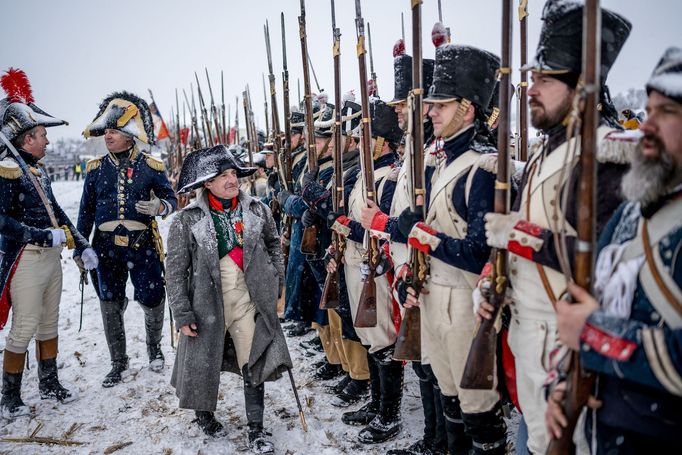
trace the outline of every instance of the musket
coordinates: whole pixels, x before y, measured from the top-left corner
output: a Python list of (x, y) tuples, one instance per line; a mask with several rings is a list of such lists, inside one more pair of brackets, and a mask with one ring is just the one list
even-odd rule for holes
[(262, 72), (262, 84), (264, 100), (264, 106), (265, 128), (265, 133), (266, 141), (270, 136), (270, 124), (268, 104), (267, 97), (267, 93), (265, 83), (265, 77)]
[[(371, 131), (367, 77), (364, 20), (362, 16), (360, 0), (355, 0), (357, 45), (356, 49), (358, 57), (362, 113), (362, 122), (361, 145), (362, 149), (361, 160), (362, 175), (365, 191), (365, 200), (376, 202), (373, 162), (373, 155), (371, 147)], [(375, 327), (377, 323), (376, 300), (376, 284), (374, 279), (379, 258), (378, 240), (366, 231), (365, 244), (369, 244), (367, 250), (367, 259), (369, 263), (369, 274), (364, 282), (354, 323), (354, 327)]]
[(404, 43), (405, 41), (405, 36), (404, 19), (404, 14), (405, 13), (401, 12), (401, 25), (402, 37)]
[[(227, 122), (225, 125), (224, 133), (225, 135), (225, 144), (231, 145), (230, 144), (230, 139), (231, 117), (231, 107), (228, 103), (227, 108)], [(223, 116), (225, 116), (225, 111), (223, 111)]]
[(179, 108), (179, 102), (178, 91), (176, 87), (175, 91), (176, 109), (176, 134), (177, 154), (176, 162), (177, 164), (177, 168), (176, 170), (178, 173), (182, 165), (183, 160), (183, 156), (181, 132)]
[[(248, 106), (248, 124), (251, 131), (251, 136), (253, 140), (251, 146), (252, 153), (256, 153), (259, 152), (258, 132), (255, 121), (255, 116), (253, 110), (251, 99), (249, 83), (246, 87)], [(255, 175), (252, 175), (252, 176), (255, 181)]]
[[(192, 127), (192, 132), (194, 140), (194, 148), (196, 149), (201, 148), (201, 144), (199, 132), (198, 121), (197, 123), (196, 113), (192, 91), (192, 101), (191, 105), (187, 95), (185, 89), (183, 89), (183, 95), (185, 100), (185, 104), (190, 111), (190, 115)], [(184, 106), (183, 108), (183, 115), (184, 113)]]
[(367, 31), (369, 47), (370, 69), (370, 73), (373, 84), (373, 92), (369, 94), (377, 97), (380, 95), (378, 94), (377, 77), (374, 69), (373, 58), (372, 43), (370, 23), (367, 21)]
[[(281, 16), (282, 50), (283, 60), (283, 70), (282, 74), (283, 92), (284, 132), (284, 138), (279, 156), (281, 177), (281, 185), (288, 191), (293, 192), (292, 162), (291, 155), (293, 151), (291, 145), (291, 130), (289, 82), (289, 77), (287, 60), (286, 39), (284, 15), (282, 11)], [(283, 250), (284, 266), (286, 271), (288, 266), (289, 248), (291, 236), (292, 220), (291, 216), (285, 215), (283, 221), (282, 235), (284, 240), (283, 243)]]
[[(269, 28), (269, 24), (267, 20), (263, 31), (265, 40), (269, 74), (268, 75), (270, 91), (271, 105), (271, 118), (272, 122), (271, 139), (274, 155), (279, 158), (281, 146), (281, 133), (279, 121), (279, 116), (277, 103), (275, 77), (273, 69), (271, 51)], [(273, 197), (270, 202), (270, 207), (273, 214), (281, 214), (281, 208), (276, 198)], [(282, 177), (279, 164), (274, 170)]]
[[(492, 319), (483, 319), (476, 331), (468, 355), (460, 385), (463, 388), (492, 390), (495, 383), (497, 336), (495, 324), (503, 306), (508, 284), (507, 273), (507, 250), (496, 249), (492, 251), (492, 271), (490, 277), (490, 293), (487, 301), (494, 307)], [(495, 184), (494, 213), (509, 214), (510, 184), (509, 172), (510, 158), (509, 154), (510, 110), (510, 92), (511, 86), (510, 73), (512, 53), (512, 19), (513, 15), (512, 0), (502, 0), (502, 40), (501, 67), (499, 71), (499, 110), (497, 175)]]
[(316, 76), (316, 73), (314, 69), (314, 68), (309, 54), (307, 57), (310, 68), (311, 71), (317, 88), (318, 93), (320, 93), (324, 91), (324, 89), (320, 87), (320, 85)]
[(218, 111), (215, 105), (209, 76), (206, 66), (205, 71), (209, 90), (211, 105), (211, 114), (216, 132), (215, 131), (214, 143), (218, 144), (222, 142), (222, 136), (220, 122), (218, 116)]
[[(248, 85), (247, 88), (243, 93), (243, 103), (246, 122), (246, 128), (248, 144), (247, 151), (248, 161), (249, 167), (253, 167), (253, 153), (255, 153), (255, 148), (254, 144), (257, 140), (257, 136), (254, 136), (252, 126), (252, 118), (250, 114), (250, 103)], [(256, 196), (255, 179), (253, 174), (249, 177), (250, 187), (250, 192), (252, 196)]]
[(239, 117), (239, 103), (238, 96), (235, 96), (235, 144), (241, 145), (240, 144), (239, 140), (240, 142)]
[[(438, 0), (438, 11), (439, 21), (442, 25), (443, 21), (442, 16), (442, 11), (441, 0)], [(446, 27), (447, 35), (447, 42), (450, 43), (451, 41), (451, 32), (450, 27)]]
[[(341, 36), (340, 29), (336, 27), (334, 0), (331, 0), (331, 9), (333, 40), (332, 50), (334, 65), (334, 91), (336, 110), (335, 114), (334, 145), (333, 159), (334, 167), (332, 190), (332, 204), (334, 212), (344, 211), (343, 172), (342, 129), (341, 130), (342, 110), (340, 63), (340, 40)], [(326, 276), (319, 305), (319, 309), (334, 309), (339, 307), (339, 272), (338, 268), (333, 272), (328, 272)], [(332, 242), (336, 263), (341, 265), (345, 247), (343, 237), (332, 230)]]
[[(519, 120), (519, 133), (517, 145), (517, 159), (523, 161), (527, 161), (528, 143), (528, 100), (527, 96), (528, 84), (528, 77), (526, 71), (521, 71), (521, 80), (518, 86)], [(528, 18), (527, 6), (528, 0), (520, 0), (518, 11), (518, 15), (520, 22), (520, 67), (523, 68), (527, 62), (527, 16)]]
[[(192, 84), (190, 83), (191, 98), (192, 104), (192, 109), (194, 113), (194, 117), (198, 123), (199, 123), (197, 110), (194, 97), (194, 93)], [(201, 130), (203, 134), (204, 141), (204, 145), (208, 146), (207, 134), (205, 124), (204, 122), (201, 122)], [(198, 148), (202, 148), (201, 140), (201, 136), (197, 135)], [(197, 132), (199, 131), (197, 127)]]
[[(577, 237), (576, 242), (574, 282), (592, 294), (594, 261), (594, 250), (596, 242), (596, 203), (597, 175), (596, 171), (597, 131), (599, 120), (598, 108), (600, 88), (601, 12), (599, 0), (587, 0), (584, 7), (583, 26), (583, 67), (582, 72), (584, 84), (581, 95), (583, 108), (581, 130), (580, 174), (578, 180)], [(546, 453), (550, 455), (571, 454), (576, 452), (573, 437), (579, 416), (593, 391), (595, 379), (595, 375), (586, 371), (581, 367), (580, 352), (572, 351), (566, 382), (566, 390), (562, 406), (567, 424), (562, 430), (561, 438), (557, 439), (552, 438)]]
[[(420, 211), (424, 220), (426, 216), (424, 157), (423, 100), (422, 33), (421, 2), (412, 1), (411, 5), (412, 19), (412, 44), (413, 48), (412, 67), (412, 90), (408, 97), (408, 106), (410, 118), (408, 122), (408, 131), (412, 140), (405, 152), (410, 152), (410, 183), (408, 187), (410, 191), (410, 209), (416, 211)], [(420, 311), (419, 307), (405, 308), (393, 356), (395, 360), (404, 360), (417, 361), (421, 360), (421, 334)], [(428, 270), (426, 259), (426, 255), (415, 248), (408, 247), (409, 255), (408, 263), (410, 272), (405, 278), (406, 282), (419, 294), (427, 278)]]
[(199, 81), (197, 73), (195, 71), (195, 77), (197, 84), (197, 89), (202, 116), (203, 123), (205, 126), (208, 137), (206, 142), (210, 147), (214, 146), (214, 139), (209, 116), (206, 107), (201, 90)]
[[(300, 0), (300, 5), (301, 13), (298, 18), (299, 22), (299, 32), (303, 67), (304, 89), (305, 115), (305, 125), (307, 156), (307, 164), (309, 172), (316, 173), (318, 169), (318, 164), (317, 153), (314, 134), (314, 126), (312, 96), (309, 73), (306, 26), (305, 0)], [(316, 226), (311, 226), (304, 230), (303, 236), (300, 249), (303, 254), (317, 254), (317, 230)]]
[(298, 103), (300, 106), (301, 101), (301, 97), (300, 82), (300, 78), (297, 78), (297, 82), (298, 98)]
[[(222, 135), (221, 140), (223, 144), (228, 144), (228, 139), (229, 117), (227, 123), (226, 122), (225, 98), (224, 83), (224, 79), (223, 70), (221, 70), (221, 105)], [(228, 117), (229, 115), (229, 105), (228, 107)]]

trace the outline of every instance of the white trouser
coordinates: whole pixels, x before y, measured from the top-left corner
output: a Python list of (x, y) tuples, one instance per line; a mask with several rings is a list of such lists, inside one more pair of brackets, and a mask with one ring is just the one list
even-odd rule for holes
[(515, 358), (516, 382), (518, 398), (528, 430), (528, 448), (534, 453), (545, 453), (549, 440), (549, 436), (546, 431), (544, 418), (547, 405), (545, 400), (543, 387), (549, 371), (549, 355), (556, 345), (558, 338), (555, 319), (525, 319), (514, 315), (510, 324), (508, 339), (508, 344)]
[[(373, 353), (396, 343), (397, 333), (392, 318), (392, 311), (393, 307), (391, 298), (390, 289), (387, 279), (384, 275), (375, 279), (376, 289), (377, 325), (372, 328), (355, 328), (356, 332), (364, 345), (370, 346), (369, 352)], [(352, 317), (355, 322), (363, 285), (360, 266), (346, 264), (344, 268), (346, 279), (346, 285), (349, 297)]]
[(428, 358), (443, 396), (459, 396), (462, 413), (479, 413), (491, 410), (499, 400), (499, 394), (494, 390), (483, 390), (463, 389), (459, 387), (472, 339), (475, 326), (471, 289), (443, 286), (430, 282), (428, 286), (428, 294), (422, 294), (421, 317), (422, 350), (423, 356)]
[(56, 338), (58, 334), (59, 308), (62, 286), (61, 252), (63, 247), (47, 248), (38, 247), (30, 244), (24, 248), (10, 285), (10, 295), (12, 302), (12, 325), (6, 340), (6, 350), (17, 353), (24, 353), (27, 349), (31, 338), (35, 335), (36, 340), (42, 341)]
[(248, 362), (255, 330), (255, 321), (256, 311), (255, 306), (251, 301), (243, 272), (228, 254), (220, 260), (220, 271), (224, 310), (225, 328), (229, 332), (235, 347), (238, 364), (241, 370)]

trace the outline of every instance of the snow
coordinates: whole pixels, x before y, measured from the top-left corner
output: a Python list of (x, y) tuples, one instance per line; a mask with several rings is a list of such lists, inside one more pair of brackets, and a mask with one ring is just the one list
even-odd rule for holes
[[(133, 302), (132, 284), (128, 286), (129, 305), (125, 315), (130, 370), (123, 383), (110, 389), (101, 388), (101, 382), (110, 368), (109, 355), (104, 337), (98, 301), (91, 285), (85, 287), (82, 332), (78, 332), (80, 309), (79, 274), (69, 251), (62, 254), (64, 277), (60, 314), (60, 345), (58, 361), (60, 381), (80, 395), (79, 400), (66, 404), (40, 400), (33, 344), (29, 347), (30, 370), (25, 371), (22, 392), (23, 401), (32, 409), (32, 416), (0, 422), (0, 438), (29, 436), (39, 425), (43, 425), (36, 436), (61, 438), (74, 424), (81, 425), (69, 438), (85, 445), (68, 447), (0, 442), (0, 453), (82, 454), (99, 453), (116, 444), (131, 443), (114, 454), (232, 454), (246, 451), (245, 414), (241, 377), (228, 373), (222, 373), (220, 395), (216, 416), (228, 429), (227, 437), (220, 439), (207, 438), (193, 421), (193, 411), (180, 409), (170, 382), (174, 354), (169, 342), (167, 313), (162, 346), (167, 364), (161, 374), (150, 371), (146, 350), (143, 312), (139, 305)], [(330, 406), (332, 397), (322, 387), (334, 381), (320, 382), (312, 379), (311, 365), (322, 357), (305, 358), (298, 344), (303, 338), (288, 339), (294, 365), (294, 372), (309, 427), (308, 434), (302, 431), (293, 394), (287, 377), (265, 385), (265, 429), (271, 432), (277, 454), (383, 454), (390, 448), (407, 446), (422, 436), (423, 426), (417, 379), (409, 365), (405, 367), (406, 385), (402, 407), (404, 428), (398, 438), (385, 444), (366, 446), (355, 442), (360, 428), (345, 426), (339, 419), (343, 410)], [(75, 223), (82, 189), (82, 182), (53, 182), (53, 189), (57, 199)], [(161, 233), (166, 240), (172, 216), (160, 222)], [(0, 335), (0, 350), (4, 349), (9, 324)]]

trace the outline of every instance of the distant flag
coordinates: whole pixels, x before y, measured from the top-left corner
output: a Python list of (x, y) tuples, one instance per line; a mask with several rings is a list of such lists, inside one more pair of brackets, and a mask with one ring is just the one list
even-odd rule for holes
[(190, 131), (189, 128), (181, 128), (180, 131), (180, 138), (182, 145), (187, 145)]
[(149, 105), (149, 106), (153, 121), (154, 127), (154, 134), (157, 142), (170, 139), (170, 135), (168, 131), (167, 127), (160, 114), (154, 101)]

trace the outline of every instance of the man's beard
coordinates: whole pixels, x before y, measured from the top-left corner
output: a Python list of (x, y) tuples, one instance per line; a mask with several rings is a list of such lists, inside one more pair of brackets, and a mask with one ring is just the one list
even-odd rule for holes
[(647, 157), (642, 154), (642, 143), (638, 144), (637, 148), (632, 159), (630, 170), (625, 174), (621, 182), (621, 190), (626, 199), (633, 202), (637, 202), (646, 207), (668, 193), (682, 178), (682, 170), (671, 155), (665, 152), (662, 142), (656, 136), (647, 136), (647, 140), (654, 143), (658, 153), (656, 157)]
[(542, 106), (542, 110), (538, 111), (531, 110), (531, 123), (534, 128), (543, 131), (548, 131), (557, 125), (563, 122), (572, 107), (573, 100), (571, 96), (566, 96), (561, 104), (557, 108), (554, 112), (548, 112), (545, 105), (537, 101), (531, 100), (531, 104), (538, 104)]

